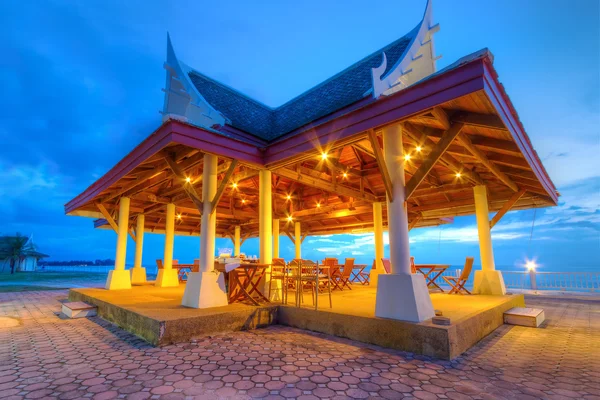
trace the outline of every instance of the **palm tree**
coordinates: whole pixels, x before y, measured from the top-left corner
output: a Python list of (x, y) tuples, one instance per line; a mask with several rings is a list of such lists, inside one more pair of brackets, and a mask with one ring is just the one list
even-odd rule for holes
[(14, 236), (5, 236), (0, 238), (0, 242), (2, 245), (0, 257), (6, 259), (7, 257), (10, 261), (10, 269), (12, 275), (15, 271), (15, 266), (17, 262), (21, 263), (25, 259), (28, 252), (36, 250), (35, 249), (34, 245), (30, 243), (29, 238), (18, 233)]

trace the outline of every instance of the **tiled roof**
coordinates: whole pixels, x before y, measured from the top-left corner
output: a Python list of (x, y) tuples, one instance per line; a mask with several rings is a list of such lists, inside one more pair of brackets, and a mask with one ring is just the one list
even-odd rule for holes
[(385, 52), (387, 59), (387, 68), (383, 76), (397, 63), (416, 34), (418, 26), (406, 35), (363, 59), (341, 72), (281, 106), (276, 108), (271, 108), (244, 95), (239, 92), (196, 71), (190, 71), (189, 76), (196, 88), (209, 104), (230, 120), (232, 126), (266, 140), (273, 140), (293, 130), (351, 104), (367, 96), (372, 86), (372, 78), (371, 69), (380, 66), (382, 61), (382, 53)]

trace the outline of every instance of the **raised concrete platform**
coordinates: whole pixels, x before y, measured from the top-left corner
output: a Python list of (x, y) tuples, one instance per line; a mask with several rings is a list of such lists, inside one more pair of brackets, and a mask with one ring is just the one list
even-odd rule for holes
[(180, 306), (185, 287), (185, 283), (175, 287), (161, 288), (153, 286), (137, 286), (127, 290), (109, 291), (102, 289), (70, 289), (69, 294), (69, 301), (82, 301), (97, 306), (99, 316), (144, 339), (154, 345), (166, 345), (222, 332), (254, 329), (275, 323), (277, 305), (262, 307), (255, 307), (238, 303), (220, 307), (204, 309), (194, 309)]
[(253, 329), (271, 324), (281, 324), (339, 336), (383, 346), (446, 359), (453, 359), (503, 324), (503, 313), (511, 308), (524, 306), (524, 295), (488, 296), (467, 296), (440, 294), (431, 294), (433, 306), (451, 320), (449, 326), (434, 325), (431, 321), (413, 323), (375, 317), (376, 288), (354, 286), (354, 290), (335, 291), (333, 295), (333, 309), (329, 308), (325, 296), (320, 298), (318, 311), (310, 307), (310, 295), (304, 299), (309, 303), (302, 308), (274, 303), (270, 305), (258, 307), (242, 304), (231, 304), (227, 306), (205, 309), (193, 309), (180, 306), (185, 284), (175, 288), (158, 288), (151, 286), (138, 286), (128, 290), (110, 291), (102, 289), (72, 289), (69, 294), (70, 301), (83, 301), (98, 306), (98, 315), (143, 338), (154, 345), (164, 345), (220, 332)]

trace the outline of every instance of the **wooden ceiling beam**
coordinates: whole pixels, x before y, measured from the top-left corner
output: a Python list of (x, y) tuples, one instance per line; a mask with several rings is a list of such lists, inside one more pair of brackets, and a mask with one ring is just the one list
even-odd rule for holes
[(233, 160), (225, 174), (224, 178), (220, 183), (216, 193), (214, 197), (211, 202), (211, 215), (216, 209), (218, 204), (222, 197), (229, 182), (238, 163), (238, 160)]
[(186, 182), (187, 177), (185, 175), (183, 171), (180, 167), (176, 162), (173, 156), (165, 152), (164, 154), (164, 158), (170, 168), (173, 172), (177, 179), (179, 179), (183, 189), (195, 205), (199, 212), (202, 213), (203, 211), (203, 202), (200, 196), (199, 196), (191, 183)]
[(490, 226), (490, 231), (500, 220), (517, 202), (526, 192), (526, 190), (520, 190), (513, 195), (493, 217), (489, 224)]
[(382, 150), (379, 144), (379, 141), (377, 135), (373, 129), (368, 132), (368, 138), (373, 149), (374, 154), (384, 185), (389, 201), (392, 202), (393, 200), (393, 187), (387, 166), (386, 166)]
[(306, 186), (324, 190), (331, 193), (335, 193), (368, 201), (373, 202), (377, 201), (377, 197), (366, 193), (361, 193), (360, 190), (356, 190), (340, 184), (334, 184), (325, 180), (311, 176), (309, 170), (301, 167), (296, 171), (295, 171), (285, 167), (273, 170), (273, 173)]
[(518, 192), (519, 190), (518, 186), (492, 162), (488, 158), (487, 156), (472, 143), (468, 135), (461, 133), (458, 136), (458, 141), (495, 175), (498, 179), (515, 192)]
[(416, 172), (407, 184), (406, 187), (405, 199), (408, 200), (418, 186), (425, 178), (429, 173), (433, 167), (444, 154), (449, 146), (460, 133), (464, 126), (462, 123), (453, 123), (451, 127), (446, 131), (442, 137), (431, 151), (427, 157), (422, 163)]
[(465, 125), (502, 130), (507, 130), (505, 126), (500, 117), (494, 114), (483, 114), (471, 112), (466, 112), (460, 111), (452, 116), (452, 121), (457, 122), (464, 123)]
[[(105, 219), (116, 233), (118, 234), (118, 225), (111, 215), (105, 207), (105, 206), (100, 203), (96, 203), (97, 208), (101, 212)], [(128, 226), (128, 233), (133, 240), (136, 241), (136, 238), (130, 228)]]
[[(464, 165), (449, 154), (444, 154), (440, 159), (448, 168), (456, 173), (459, 172), (464, 175), (470, 180), (476, 184), (483, 184), (483, 181), (477, 173)], [(430, 148), (434, 148), (437, 145), (432, 140), (428, 138), (426, 134), (422, 132), (420, 128), (412, 124), (405, 123), (406, 132), (417, 141)]]

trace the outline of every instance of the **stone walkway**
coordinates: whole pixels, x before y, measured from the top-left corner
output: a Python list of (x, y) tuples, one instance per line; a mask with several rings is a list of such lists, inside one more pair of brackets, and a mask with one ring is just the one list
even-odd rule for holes
[(119, 398), (137, 399), (232, 398), (378, 398), (397, 399), (407, 397), (423, 399), (447, 398), (454, 399), (537, 398), (560, 399), (573, 398), (600, 399), (600, 302), (533, 299), (527, 305), (544, 307), (548, 322), (544, 329), (503, 326), (461, 357), (451, 362), (383, 349), (343, 339), (277, 326), (254, 331), (230, 333), (162, 348), (155, 348), (99, 318), (64, 320), (56, 316), (67, 291), (0, 293), (0, 398), (20, 399), (51, 398), (69, 399), (84, 398), (102, 399)]

